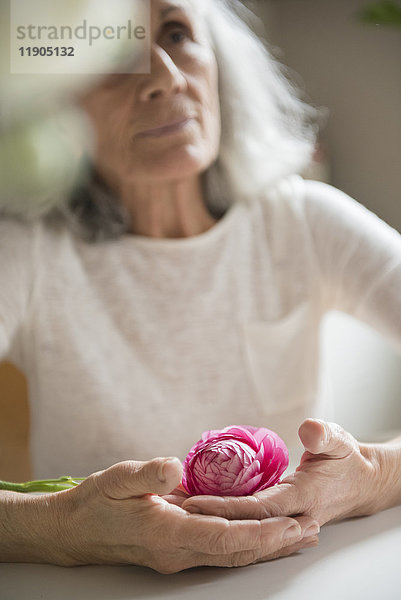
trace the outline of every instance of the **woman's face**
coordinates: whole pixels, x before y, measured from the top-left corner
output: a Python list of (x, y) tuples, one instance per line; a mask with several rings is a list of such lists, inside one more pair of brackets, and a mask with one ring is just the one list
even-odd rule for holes
[(187, 0), (152, 0), (151, 55), (151, 74), (117, 74), (108, 76), (105, 81), (89, 92), (81, 103), (92, 120), (97, 140), (94, 160), (98, 169), (110, 182), (138, 182), (142, 183), (182, 179), (198, 174), (207, 169), (217, 156), (220, 138), (220, 120), (217, 65), (204, 22), (194, 2)]

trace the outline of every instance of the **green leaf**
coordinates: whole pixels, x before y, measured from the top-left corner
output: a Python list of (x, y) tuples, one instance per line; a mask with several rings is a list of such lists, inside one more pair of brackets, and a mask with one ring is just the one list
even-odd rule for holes
[(361, 21), (368, 24), (383, 25), (387, 25), (401, 27), (401, 2), (397, 2), (393, 0), (380, 0), (382, 1), (373, 3), (361, 9), (357, 15)]

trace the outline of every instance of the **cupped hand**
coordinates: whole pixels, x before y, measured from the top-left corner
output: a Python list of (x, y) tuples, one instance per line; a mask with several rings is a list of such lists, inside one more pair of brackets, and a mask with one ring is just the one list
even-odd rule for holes
[(147, 462), (125, 461), (91, 475), (75, 488), (51, 495), (51, 499), (58, 542), (57, 556), (63, 556), (56, 563), (65, 566), (92, 564), (132, 564), (150, 567), (162, 573), (172, 573), (196, 566), (240, 566), (288, 555), (301, 548), (316, 545), (318, 526), (310, 517), (289, 518), (283, 517), (254, 520), (229, 520), (219, 517), (190, 514), (179, 506), (183, 497), (181, 487), (182, 465), (178, 459), (157, 458)]
[(320, 526), (329, 521), (370, 514), (375, 511), (375, 504), (378, 493), (379, 482), (378, 467), (367, 446), (358, 443), (354, 437), (336, 424), (313, 419), (306, 419), (299, 428), (299, 436), (305, 449), (299, 465), (294, 473), (283, 479), (281, 483), (250, 496), (237, 497), (194, 496), (182, 502), (182, 507), (192, 513), (206, 514), (224, 517), (228, 519), (263, 519), (274, 516), (309, 515), (318, 521)]

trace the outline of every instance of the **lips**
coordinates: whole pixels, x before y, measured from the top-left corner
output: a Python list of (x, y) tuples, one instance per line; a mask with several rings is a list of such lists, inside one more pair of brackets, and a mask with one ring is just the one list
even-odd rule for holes
[(158, 127), (145, 130), (137, 134), (137, 137), (157, 137), (170, 134), (179, 131), (185, 127), (194, 117), (187, 117), (171, 121)]

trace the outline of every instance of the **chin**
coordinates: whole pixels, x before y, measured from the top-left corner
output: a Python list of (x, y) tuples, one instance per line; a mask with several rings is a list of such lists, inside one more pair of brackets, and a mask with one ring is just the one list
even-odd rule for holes
[[(155, 158), (142, 166), (141, 171), (145, 178), (154, 181), (167, 181), (183, 179), (199, 175), (207, 169), (213, 161), (213, 157), (207, 157), (198, 152), (186, 152), (181, 150), (177, 152), (168, 149), (165, 154), (157, 159)], [(133, 172), (138, 173), (138, 168), (133, 168)]]

